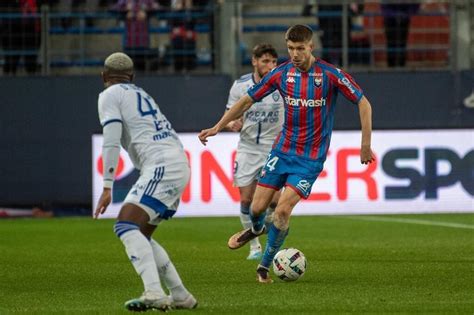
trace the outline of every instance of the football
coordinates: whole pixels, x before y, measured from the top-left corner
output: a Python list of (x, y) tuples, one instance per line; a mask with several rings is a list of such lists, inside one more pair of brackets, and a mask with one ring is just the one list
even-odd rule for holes
[(281, 279), (285, 281), (294, 281), (298, 279), (305, 273), (306, 267), (306, 259), (304, 255), (300, 250), (293, 248), (287, 248), (279, 251), (276, 255), (273, 260), (273, 270), (276, 276)]

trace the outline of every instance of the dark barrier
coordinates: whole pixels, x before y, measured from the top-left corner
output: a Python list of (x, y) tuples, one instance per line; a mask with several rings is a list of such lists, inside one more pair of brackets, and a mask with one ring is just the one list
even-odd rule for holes
[[(0, 78), (0, 206), (15, 206), (36, 204), (46, 201), (67, 204), (91, 205), (91, 134), (102, 132), (97, 116), (97, 96), (102, 86), (99, 77), (88, 77), (8, 78)], [(473, 84), (473, 74), (442, 72), (401, 73), (368, 73), (354, 75), (374, 106), (374, 129), (459, 128), (474, 128), (474, 109), (463, 108), (462, 100), (470, 94)], [(228, 90), (232, 82), (227, 76), (204, 76), (194, 77), (172, 76), (157, 76), (138, 79), (137, 83), (153, 96), (176, 130), (183, 132), (196, 131), (212, 125), (223, 113), (227, 99)], [(359, 129), (358, 111), (349, 104), (340, 96), (335, 125), (337, 129)]]

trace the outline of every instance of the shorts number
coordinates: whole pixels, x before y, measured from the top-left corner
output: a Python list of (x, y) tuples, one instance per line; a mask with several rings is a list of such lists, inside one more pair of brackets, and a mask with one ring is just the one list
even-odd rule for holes
[(270, 171), (274, 171), (275, 170), (275, 166), (279, 159), (279, 157), (275, 156), (268, 160), (267, 164), (266, 162), (266, 168), (267, 166)]

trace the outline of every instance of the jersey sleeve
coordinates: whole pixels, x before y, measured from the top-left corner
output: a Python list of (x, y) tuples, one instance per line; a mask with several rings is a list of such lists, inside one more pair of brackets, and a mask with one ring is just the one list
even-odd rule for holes
[(280, 71), (272, 71), (265, 75), (259, 83), (250, 88), (247, 93), (252, 98), (254, 102), (258, 102), (265, 97), (277, 89), (276, 80), (280, 77), (281, 73)]
[(122, 117), (120, 109), (120, 103), (118, 97), (109, 91), (111, 90), (107, 90), (99, 95), (98, 105), (99, 119), (102, 126), (103, 127), (110, 123), (114, 122), (118, 122), (122, 123)]
[(342, 70), (338, 69), (334, 73), (333, 71), (331, 77), (333, 82), (337, 87), (339, 91), (343, 94), (345, 98), (355, 104), (358, 104), (363, 95), (363, 91), (360, 87), (350, 75)]
[(103, 172), (103, 184), (104, 188), (112, 188), (113, 182), (114, 180), (120, 153), (120, 140), (122, 132), (122, 124), (116, 123), (105, 125), (103, 129), (103, 146), (102, 150)]
[(242, 94), (238, 84), (237, 83), (235, 80), (230, 90), (228, 100), (226, 107), (227, 111), (229, 109), (241, 98)]

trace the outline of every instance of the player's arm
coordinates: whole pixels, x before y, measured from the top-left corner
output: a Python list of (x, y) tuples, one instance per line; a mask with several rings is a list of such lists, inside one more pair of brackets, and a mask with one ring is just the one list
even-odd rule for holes
[(239, 132), (242, 128), (243, 124), (243, 120), (242, 117), (232, 121), (226, 125), (223, 129), (223, 131), (228, 131)]
[(341, 93), (350, 101), (355, 104), (358, 104), (361, 124), (362, 135), (360, 157), (361, 163), (366, 164), (370, 163), (374, 161), (374, 156), (371, 150), (372, 115), (372, 110), (371, 105), (367, 98), (363, 95), (363, 91), (350, 75), (340, 69), (336, 71), (329, 72), (329, 76), (332, 81), (338, 88)]
[(217, 124), (213, 127), (208, 129), (202, 130), (199, 135), (200, 141), (205, 145), (207, 142), (207, 138), (215, 135), (222, 130), (232, 121), (237, 119), (242, 116), (244, 112), (248, 110), (252, 105), (254, 101), (248, 94), (244, 94), (228, 111), (227, 110)]
[(102, 93), (99, 97), (98, 108), (100, 121), (103, 128), (103, 145), (102, 150), (103, 172), (103, 191), (100, 197), (94, 213), (95, 218), (104, 213), (111, 201), (111, 191), (116, 171), (120, 152), (120, 140), (122, 133), (122, 118), (119, 106), (120, 103), (115, 94), (111, 93)]
[(111, 191), (114, 180), (120, 152), (120, 140), (122, 132), (122, 123), (117, 121), (104, 125), (103, 130), (103, 146), (102, 150), (103, 172), (103, 191), (96, 208), (95, 213), (95, 218), (104, 213), (111, 201)]
[(361, 154), (360, 152), (361, 163), (366, 164), (373, 162), (375, 158), (371, 149), (371, 144), (372, 122), (372, 111), (371, 104), (365, 96), (363, 96), (358, 103), (360, 120), (361, 124), (362, 137), (361, 142)]

